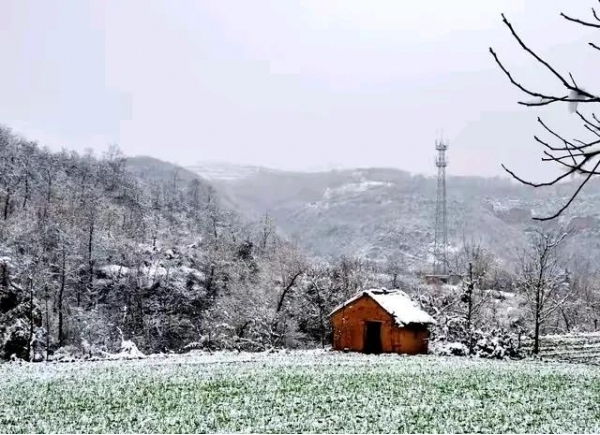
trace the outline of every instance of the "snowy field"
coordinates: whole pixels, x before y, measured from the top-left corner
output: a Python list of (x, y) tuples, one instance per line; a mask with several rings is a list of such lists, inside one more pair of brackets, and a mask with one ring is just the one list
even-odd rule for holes
[[(580, 333), (560, 335), (550, 335), (542, 336), (540, 340), (540, 354), (543, 358), (567, 362), (587, 363), (589, 364), (600, 365), (600, 333), (595, 332), (593, 333)], [(530, 342), (524, 345), (530, 348), (534, 345)]]
[(600, 370), (593, 366), (557, 363), (501, 362), (428, 356), (410, 357), (393, 355), (371, 356), (320, 351), (265, 354), (237, 354), (191, 355), (171, 357), (151, 357), (144, 360), (42, 364), (0, 364), (0, 433), (13, 432), (357, 432), (600, 432)]

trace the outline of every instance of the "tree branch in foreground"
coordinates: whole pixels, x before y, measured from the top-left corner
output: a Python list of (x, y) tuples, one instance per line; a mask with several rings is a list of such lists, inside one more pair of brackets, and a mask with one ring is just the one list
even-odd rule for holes
[[(559, 210), (550, 216), (533, 218), (539, 221), (546, 221), (554, 219), (561, 215), (574, 201), (592, 177), (600, 174), (600, 138), (600, 118), (593, 112), (587, 116), (578, 110), (578, 105), (600, 103), (600, 96), (587, 90), (576, 82), (572, 73), (562, 74), (549, 62), (544, 59), (525, 43), (519, 35), (510, 21), (502, 13), (502, 20), (519, 46), (547, 71), (557, 79), (564, 91), (559, 94), (543, 92), (529, 87), (519, 82), (501, 60), (493, 48), (488, 49), (496, 63), (512, 85), (528, 96), (533, 97), (533, 101), (518, 101), (519, 104), (529, 107), (536, 107), (545, 106), (556, 103), (567, 103), (570, 113), (575, 113), (579, 118), (584, 129), (595, 136), (593, 140), (584, 140), (580, 138), (568, 139), (548, 126), (538, 117), (538, 123), (561, 145), (553, 145), (535, 135), (534, 140), (544, 147), (542, 161), (557, 163), (564, 173), (549, 181), (541, 183), (535, 183), (522, 178), (504, 165), (501, 166), (511, 177), (521, 183), (535, 188), (553, 186), (570, 176), (581, 175), (585, 176), (573, 193)], [(560, 15), (567, 21), (587, 27), (600, 28), (600, 15), (592, 7), (592, 14), (597, 23), (583, 20), (561, 13)], [(600, 45), (589, 41), (590, 46), (596, 50), (600, 51)]]

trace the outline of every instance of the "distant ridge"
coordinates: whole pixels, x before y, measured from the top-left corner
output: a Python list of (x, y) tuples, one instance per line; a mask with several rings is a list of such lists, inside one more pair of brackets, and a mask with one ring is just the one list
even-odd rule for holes
[[(237, 206), (243, 215), (257, 219), (268, 212), (281, 232), (312, 253), (324, 257), (344, 255), (383, 260), (391, 256), (418, 267), (427, 263), (432, 248), (435, 217), (435, 177), (411, 173), (394, 168), (364, 168), (325, 170), (318, 172), (296, 172), (230, 164), (202, 163), (189, 168), (208, 180)], [(489, 249), (505, 262), (517, 262), (520, 250), (525, 246), (528, 233), (539, 224), (531, 217), (550, 213), (562, 205), (572, 192), (574, 183), (566, 183), (545, 189), (535, 189), (524, 186), (507, 177), (448, 176), (449, 239), (451, 252), (458, 252), (465, 239)], [(585, 251), (592, 259), (600, 258), (600, 182), (593, 182), (560, 220), (546, 224), (582, 228), (580, 233), (571, 237), (567, 249), (573, 256)]]
[(273, 169), (260, 166), (231, 164), (231, 163), (217, 161), (213, 162), (198, 162), (186, 168), (196, 173), (208, 180), (232, 181), (242, 179), (255, 174), (263, 172), (270, 172), (275, 173), (280, 171)]

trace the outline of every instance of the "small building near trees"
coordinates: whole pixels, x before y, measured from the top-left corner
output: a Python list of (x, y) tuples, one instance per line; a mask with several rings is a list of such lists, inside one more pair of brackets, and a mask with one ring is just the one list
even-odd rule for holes
[(405, 292), (399, 290), (372, 289), (361, 291), (345, 302), (334, 309), (330, 314), (333, 330), (333, 348), (337, 350), (347, 350), (368, 353), (424, 354), (428, 352), (428, 345), (430, 334), (430, 327), (435, 324), (435, 320), (427, 313), (417, 306)]

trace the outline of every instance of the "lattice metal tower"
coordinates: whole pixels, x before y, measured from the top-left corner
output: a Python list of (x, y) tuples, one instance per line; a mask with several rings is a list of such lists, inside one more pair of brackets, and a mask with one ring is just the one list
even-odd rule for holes
[(449, 145), (443, 138), (436, 141), (435, 147), (437, 152), (436, 161), (436, 165), (438, 169), (436, 209), (434, 259), (434, 274), (439, 275), (446, 275), (448, 272), (448, 264), (447, 260), (448, 244), (447, 211), (446, 188), (446, 169), (448, 162), (446, 155)]

